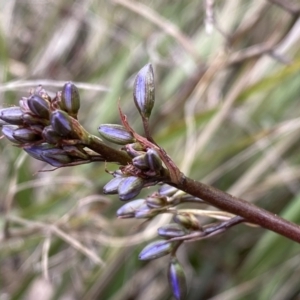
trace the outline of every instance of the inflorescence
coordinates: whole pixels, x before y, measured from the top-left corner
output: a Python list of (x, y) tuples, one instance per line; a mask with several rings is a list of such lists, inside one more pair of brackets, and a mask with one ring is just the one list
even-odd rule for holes
[[(172, 214), (173, 222), (157, 228), (160, 239), (149, 244), (140, 252), (139, 259), (144, 260), (150, 260), (169, 255), (168, 276), (170, 286), (175, 299), (185, 299), (187, 292), (187, 285), (184, 271), (176, 256), (176, 252), (182, 243), (208, 237), (222, 232), (230, 227), (243, 221), (243, 219), (226, 213), (196, 209), (179, 209), (178, 206), (188, 203), (204, 204), (202, 200), (177, 189), (171, 184), (179, 180), (181, 174), (179, 170), (167, 154), (152, 138), (149, 128), (149, 120), (155, 99), (154, 78), (152, 65), (148, 64), (140, 70), (135, 79), (133, 96), (134, 102), (143, 122), (145, 137), (139, 135), (129, 125), (126, 117), (119, 108), (122, 125), (116, 124), (101, 124), (98, 129), (102, 138), (117, 145), (121, 145), (120, 150), (107, 145), (102, 139), (87, 132), (79, 122), (77, 116), (80, 106), (80, 98), (78, 90), (74, 84), (70, 82), (66, 83), (61, 91), (51, 98), (41, 86), (30, 92), (29, 97), (23, 97), (19, 102), (19, 106), (0, 109), (0, 123), (3, 135), (16, 146), (22, 148), (32, 157), (45, 162), (57, 168), (77, 165), (97, 161), (116, 162), (120, 165), (117, 170), (109, 172), (113, 177), (103, 188), (104, 194), (118, 194), (121, 201), (128, 201), (116, 211), (119, 218), (133, 218), (150, 220), (160, 214), (165, 213)], [(133, 200), (143, 188), (159, 184), (158, 190), (145, 198)], [(199, 215), (224, 221), (202, 225), (199, 220)]]

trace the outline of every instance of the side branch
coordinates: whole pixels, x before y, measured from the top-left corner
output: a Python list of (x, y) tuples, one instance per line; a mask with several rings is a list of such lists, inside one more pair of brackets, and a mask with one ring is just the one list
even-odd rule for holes
[(292, 240), (300, 243), (300, 226), (298, 225), (283, 219), (275, 214), (273, 214), (246, 201), (235, 197), (227, 193), (202, 183), (186, 177), (178, 184), (170, 184), (192, 195), (200, 198), (212, 205), (218, 208), (242, 217), (246, 219), (247, 222), (253, 223), (282, 235)]

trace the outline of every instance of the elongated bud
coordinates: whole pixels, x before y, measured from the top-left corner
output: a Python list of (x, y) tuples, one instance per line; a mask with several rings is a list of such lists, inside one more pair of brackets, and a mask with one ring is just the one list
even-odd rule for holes
[(144, 183), (144, 180), (138, 177), (132, 176), (128, 176), (130, 177), (127, 177), (123, 180), (120, 183), (118, 188), (119, 198), (124, 201), (130, 200), (137, 196), (143, 187)]
[(145, 154), (145, 153), (144, 149), (140, 143), (134, 143), (130, 144), (126, 144), (124, 148), (128, 155), (129, 155), (134, 158), (134, 157), (139, 156)]
[(50, 124), (49, 126), (44, 127), (42, 134), (43, 137), (45, 141), (51, 144), (56, 144), (60, 142), (62, 138), (53, 128)]
[(54, 130), (60, 135), (65, 138), (78, 139), (82, 141), (86, 141), (88, 138), (88, 134), (76, 119), (75, 119), (70, 116), (65, 112), (61, 110), (55, 110), (51, 115), (51, 124)]
[(25, 124), (28, 125), (41, 125), (45, 126), (49, 125), (49, 120), (41, 118), (41, 117), (34, 115), (30, 112), (31, 113), (24, 113), (22, 117)]
[(77, 118), (77, 114), (80, 108), (80, 99), (79, 92), (77, 88), (72, 82), (69, 82), (65, 84), (61, 93), (61, 100), (59, 104), (60, 108), (76, 119)]
[(148, 64), (142, 68), (138, 73), (135, 79), (134, 86), (134, 90), (133, 95), (135, 104), (142, 117), (147, 119), (150, 117), (152, 109), (154, 105), (155, 99), (155, 93), (154, 76), (153, 69), (151, 64)]
[(101, 136), (107, 140), (111, 142), (116, 144), (125, 145), (129, 143), (133, 143), (135, 140), (132, 134), (129, 131), (128, 132), (124, 126), (117, 124), (101, 124), (98, 128), (98, 130)]
[(84, 151), (83, 147), (79, 145), (74, 146), (70, 145), (66, 145), (62, 147), (64, 148), (63, 149), (70, 157), (75, 158), (76, 158), (84, 160), (88, 160), (90, 158), (88, 154)]
[(35, 115), (45, 119), (49, 119), (50, 113), (50, 103), (41, 97), (37, 95), (33, 95), (28, 99), (27, 104), (30, 109)]
[(42, 152), (41, 157), (44, 161), (55, 167), (61, 167), (66, 165), (72, 162), (72, 158), (68, 155), (61, 149), (50, 149)]
[(18, 128), (18, 126), (8, 125), (4, 126), (3, 125), (2, 131), (3, 135), (10, 141), (13, 143), (18, 144), (22, 144), (22, 142), (15, 139), (13, 135), (14, 131)]
[(159, 241), (155, 241), (149, 244), (143, 249), (139, 255), (139, 259), (142, 260), (150, 260), (158, 258), (164, 256), (168, 254), (172, 251), (174, 247), (174, 243), (166, 241), (167, 240), (157, 240)]
[(58, 149), (53, 145), (51, 145), (47, 143), (42, 143), (44, 144), (35, 145), (31, 146), (23, 147), (24, 151), (25, 151), (31, 156), (36, 159), (41, 160), (43, 160), (41, 156), (43, 152), (44, 151), (50, 149)]
[(163, 196), (149, 196), (146, 198), (147, 204), (150, 208), (160, 208), (165, 206), (169, 203), (167, 203), (167, 198)]
[(22, 110), (18, 107), (8, 107), (10, 108), (6, 108), (0, 109), (0, 119), (3, 120), (3, 121), (13, 125), (21, 125), (23, 124), (23, 120), (22, 118), (23, 114)]
[(106, 184), (103, 188), (103, 193), (106, 194), (116, 194), (118, 193), (118, 189), (121, 182), (122, 181), (126, 178), (124, 177), (115, 177)]
[(178, 224), (174, 223), (170, 223), (172, 224), (167, 224), (160, 227), (159, 227), (157, 231), (159, 235), (165, 238), (170, 238), (183, 236), (188, 233), (187, 232), (183, 227)]
[(138, 199), (129, 202), (120, 207), (117, 211), (116, 214), (119, 218), (131, 218), (135, 217), (135, 213), (139, 208), (145, 204), (145, 199)]
[(145, 156), (145, 154), (138, 156), (133, 158), (132, 160), (132, 164), (136, 167), (142, 170), (150, 169), (149, 168), (149, 166)]
[(140, 208), (136, 210), (135, 214), (135, 218), (139, 219), (146, 218), (152, 218), (156, 216), (163, 211), (151, 208), (146, 204), (145, 204), (140, 207)]
[(13, 136), (14, 138), (19, 141), (23, 143), (27, 143), (34, 142), (38, 140), (41, 140), (42, 138), (41, 136), (30, 129), (28, 128), (19, 128), (15, 130), (14, 129)]
[(187, 287), (185, 274), (183, 269), (176, 257), (172, 257), (172, 258), (169, 264), (168, 271), (168, 281), (174, 296), (176, 300), (182, 300), (186, 299), (187, 291)]
[(178, 190), (178, 189), (167, 184), (163, 184), (159, 189), (158, 192), (160, 195), (169, 196), (169, 197), (175, 194)]
[(202, 228), (198, 220), (194, 214), (188, 213), (181, 213), (176, 215), (175, 215), (173, 219), (177, 223), (188, 229), (194, 230), (198, 230)]
[(146, 155), (147, 164), (148, 164), (150, 169), (154, 171), (158, 171), (161, 170), (162, 166), (162, 160), (160, 158), (158, 152), (153, 149), (148, 149)]

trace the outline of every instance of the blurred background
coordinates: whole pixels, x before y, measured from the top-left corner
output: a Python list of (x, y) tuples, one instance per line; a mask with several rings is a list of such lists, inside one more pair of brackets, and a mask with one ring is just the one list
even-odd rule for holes
[[(259, 205), (294, 222), (300, 223), (300, 71), (300, 4), (298, 0), (248, 1), (234, 0), (180, 1), (84, 0), (80, 1), (32, 0), (0, 0), (0, 99), (2, 108), (17, 105), (20, 98), (28, 95), (30, 90), (41, 83), (52, 96), (70, 79), (79, 87), (82, 101), (79, 120), (95, 136), (100, 123), (120, 123), (117, 111), (118, 99), (134, 128), (141, 133), (141, 123), (132, 102), (132, 87), (135, 74), (148, 62), (152, 62), (155, 71), (156, 101), (151, 123), (155, 139), (170, 155), (188, 176), (214, 186)], [(1, 154), (0, 174), (0, 299), (60, 299), (161, 300), (172, 299), (168, 286), (166, 274), (168, 259), (164, 257), (150, 262), (140, 262), (137, 255), (145, 245), (156, 238), (156, 228), (169, 222), (170, 217), (163, 215), (148, 223), (138, 220), (117, 220), (114, 212), (122, 205), (117, 196), (102, 196), (102, 187), (110, 178), (103, 163), (97, 163), (48, 171), (54, 168), (33, 159), (4, 139), (0, 143)], [(240, 225), (221, 235), (205, 240), (186, 244), (180, 248), (179, 258), (185, 269), (189, 287), (188, 300), (270, 299), (275, 300), (300, 299), (300, 246), (294, 242), (262, 229)], [(105, 166), (110, 170), (117, 168), (112, 164)], [(151, 191), (147, 190), (140, 194), (145, 196)]]

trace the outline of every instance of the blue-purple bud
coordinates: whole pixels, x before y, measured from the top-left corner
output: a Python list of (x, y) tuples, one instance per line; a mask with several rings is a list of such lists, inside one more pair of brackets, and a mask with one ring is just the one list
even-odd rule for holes
[(139, 194), (144, 185), (144, 180), (138, 177), (132, 176), (128, 176), (130, 177), (127, 177), (119, 183), (118, 192), (120, 200), (126, 201), (132, 199)]
[(127, 131), (125, 127), (121, 125), (117, 124), (101, 124), (98, 128), (98, 130), (101, 136), (107, 140), (111, 142), (116, 144), (125, 145), (129, 143), (133, 143), (135, 140), (131, 132)]
[(146, 158), (147, 164), (148, 164), (150, 169), (154, 171), (160, 171), (162, 167), (162, 161), (159, 155), (156, 150), (152, 149), (148, 149), (146, 155), (145, 160)]
[(23, 120), (22, 118), (23, 114), (22, 110), (18, 107), (8, 107), (10, 108), (6, 108), (0, 109), (0, 119), (9, 124), (16, 125), (21, 125), (23, 124)]
[(23, 143), (19, 141), (14, 138), (13, 134), (16, 129), (18, 129), (18, 126), (11, 125), (7, 125), (2, 127), (2, 132), (5, 137), (10, 141), (13, 143), (17, 144), (21, 144)]
[(61, 100), (59, 104), (60, 108), (71, 116), (75, 118), (77, 118), (77, 114), (80, 108), (80, 99), (79, 92), (77, 88), (72, 82), (69, 82), (65, 84), (61, 93)]
[(137, 156), (132, 159), (132, 164), (136, 167), (142, 170), (150, 169), (149, 168), (149, 166), (147, 161), (145, 157), (145, 154), (139, 156)]
[(37, 141), (42, 139), (42, 137), (31, 129), (29, 128), (19, 128), (13, 131), (13, 137), (18, 141), (22, 143), (29, 143)]
[(175, 194), (178, 190), (178, 189), (167, 184), (163, 184), (159, 189), (158, 192), (160, 195), (167, 196), (171, 196)]
[(142, 117), (147, 119), (150, 117), (152, 109), (154, 105), (155, 99), (155, 95), (154, 76), (153, 69), (151, 64), (148, 64), (142, 68), (138, 73), (135, 79), (134, 86), (134, 90), (133, 95), (135, 104)]
[(145, 204), (145, 199), (138, 199), (129, 202), (120, 207), (117, 211), (116, 214), (119, 218), (131, 218), (135, 217), (135, 213), (139, 208)]
[(44, 127), (42, 134), (43, 137), (45, 141), (51, 144), (56, 144), (60, 142), (62, 138), (52, 127), (51, 125)]
[(183, 227), (178, 224), (174, 223), (170, 223), (172, 224), (167, 224), (160, 227), (159, 227), (157, 231), (159, 235), (165, 238), (170, 238), (183, 236), (188, 233), (187, 232)]
[(149, 244), (143, 249), (139, 255), (139, 259), (142, 260), (150, 260), (158, 258), (164, 256), (168, 254), (172, 251), (174, 247), (174, 243), (166, 241), (167, 240), (157, 240), (159, 241), (155, 241)]
[(40, 117), (44, 119), (49, 119), (50, 113), (50, 103), (43, 98), (37, 95), (33, 95), (27, 100), (27, 104), (29, 108), (35, 115)]
[(118, 193), (118, 189), (121, 182), (121, 181), (125, 179), (125, 177), (123, 177), (119, 176), (121, 177), (116, 177), (109, 181), (103, 188), (103, 193), (106, 194), (116, 194)]
[(185, 274), (183, 269), (176, 257), (172, 257), (172, 258), (169, 264), (168, 271), (168, 280), (173, 294), (176, 300), (182, 300), (186, 299), (187, 291), (187, 287)]

